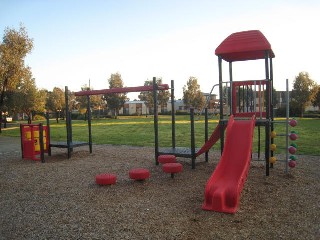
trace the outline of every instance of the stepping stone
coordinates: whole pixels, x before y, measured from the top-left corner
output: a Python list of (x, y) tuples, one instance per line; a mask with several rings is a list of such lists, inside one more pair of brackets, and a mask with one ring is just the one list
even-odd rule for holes
[(162, 168), (163, 172), (168, 173), (172, 174), (171, 175), (171, 178), (174, 178), (174, 174), (177, 173), (181, 172), (182, 170), (182, 164), (180, 163), (166, 163), (164, 164), (163, 164)]
[(150, 173), (148, 169), (142, 168), (134, 168), (136, 169), (131, 169), (129, 172), (129, 177), (134, 180), (138, 180), (141, 181), (146, 179), (150, 177)]
[(114, 174), (107, 173), (104, 173), (96, 175), (96, 183), (99, 185), (111, 185), (116, 183), (117, 176)]
[(161, 155), (159, 156), (158, 157), (158, 162), (162, 164), (169, 163), (175, 163), (176, 161), (176, 156), (174, 155)]

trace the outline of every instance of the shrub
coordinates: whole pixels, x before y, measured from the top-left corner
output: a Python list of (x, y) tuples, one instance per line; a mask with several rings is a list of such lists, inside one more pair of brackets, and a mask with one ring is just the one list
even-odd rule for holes
[(293, 101), (292, 102), (291, 101), (289, 105), (290, 109), (289, 107), (289, 112), (290, 116), (299, 117), (301, 116), (301, 109), (297, 103)]

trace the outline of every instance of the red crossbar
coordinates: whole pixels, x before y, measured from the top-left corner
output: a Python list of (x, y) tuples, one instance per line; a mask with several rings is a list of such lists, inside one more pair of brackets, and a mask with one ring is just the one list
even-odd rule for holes
[[(75, 96), (79, 96), (98, 95), (104, 94), (119, 93), (136, 92), (151, 91), (153, 90), (153, 86), (151, 85), (149, 86), (142, 86), (132, 87), (116, 88), (97, 90), (90, 90), (75, 92)], [(167, 90), (169, 89), (169, 85), (167, 84), (159, 84), (158, 86), (158, 90)]]

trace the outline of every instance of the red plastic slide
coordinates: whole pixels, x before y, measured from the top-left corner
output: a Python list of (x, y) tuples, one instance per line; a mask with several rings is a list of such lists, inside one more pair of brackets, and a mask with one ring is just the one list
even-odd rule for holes
[(220, 124), (218, 124), (208, 140), (201, 148), (196, 154), (196, 156), (198, 156), (204, 153), (205, 152), (207, 152), (220, 138)]
[(231, 116), (228, 122), (224, 148), (221, 159), (212, 175), (208, 181), (205, 190), (205, 200), (202, 209), (206, 210), (230, 213), (235, 213), (238, 209), (241, 191), (242, 191), (245, 180), (246, 180), (250, 164), (254, 128), (255, 126), (255, 120), (253, 116), (251, 120), (234, 120), (234, 116)]

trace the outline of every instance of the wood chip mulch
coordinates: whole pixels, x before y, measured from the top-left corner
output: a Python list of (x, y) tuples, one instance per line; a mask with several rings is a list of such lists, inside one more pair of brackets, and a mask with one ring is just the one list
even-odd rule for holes
[[(51, 157), (46, 156), (46, 163), (22, 159), (20, 152), (6, 152), (0, 154), (0, 239), (204, 239), (320, 239), (320, 156), (298, 156), (297, 166), (285, 175), (283, 162), (277, 162), (270, 172), (270, 176), (266, 177), (263, 162), (252, 161), (248, 177), (241, 195), (240, 209), (235, 215), (201, 210), (205, 186), (220, 158), (218, 151), (211, 152), (208, 164), (202, 156), (197, 161), (195, 170), (191, 169), (190, 159), (176, 158), (183, 166), (183, 171), (176, 174), (174, 178), (163, 172), (161, 166), (154, 165), (154, 148), (147, 148), (123, 146), (95, 145), (90, 155), (86, 147), (75, 148), (71, 159), (67, 159), (66, 150), (54, 149)], [(95, 183), (95, 176), (101, 173), (112, 173), (117, 175), (116, 185), (100, 186)], [(134, 181), (128, 177), (131, 168), (145, 168), (150, 170), (150, 178), (145, 181)]]

